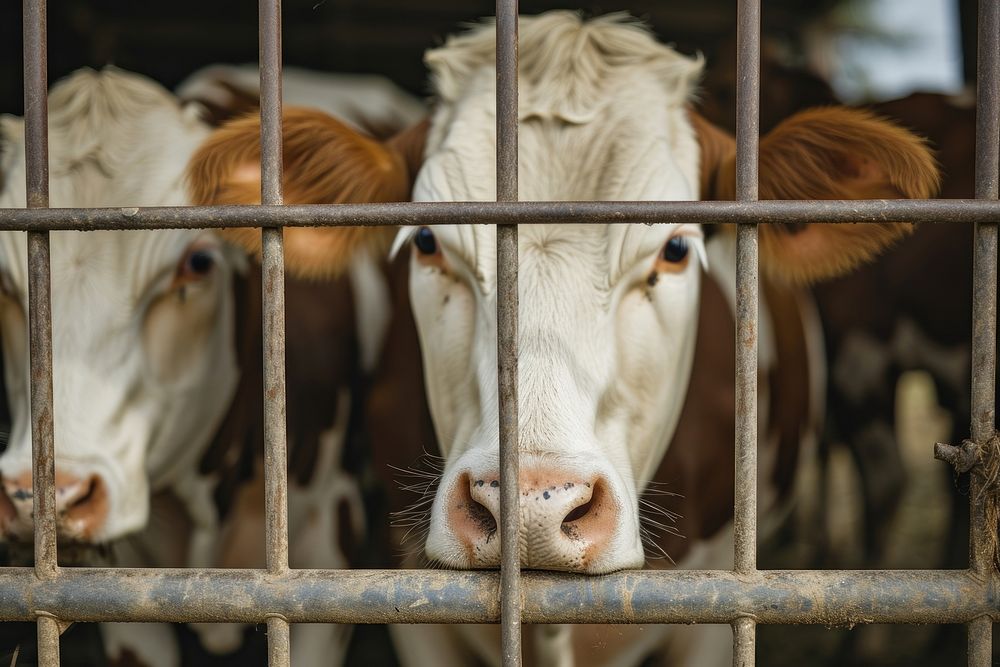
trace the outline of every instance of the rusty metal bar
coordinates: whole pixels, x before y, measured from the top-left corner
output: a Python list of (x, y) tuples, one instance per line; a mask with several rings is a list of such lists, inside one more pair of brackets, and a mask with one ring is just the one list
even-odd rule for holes
[[(755, 221), (737, 224), (736, 291), (736, 401), (734, 527), (734, 566), (736, 574), (747, 575), (756, 572), (757, 544), (757, 386), (759, 291), (758, 268), (758, 228)], [(760, 14), (760, 0), (739, 0), (737, 12), (736, 169), (736, 196), (740, 202), (755, 202), (758, 197)], [(756, 625), (750, 617), (741, 617), (733, 623), (733, 666), (752, 667), (755, 663)]]
[(325, 204), (321, 205), (110, 208), (0, 209), (0, 231), (215, 228), (234, 227), (429, 225), (467, 224), (472, 217), (480, 224), (639, 223), (643, 224), (681, 222), (710, 224), (759, 223), (873, 223), (899, 221), (919, 223), (971, 223), (996, 221), (1000, 216), (1000, 202), (967, 199), (963, 200), (907, 200), (741, 201), (519, 202), (417, 202), (366, 204)]
[[(283, 228), (267, 226), (262, 229), (262, 270), (264, 443), (266, 563), (268, 573), (281, 574), (288, 570), (287, 450), (285, 362), (285, 308)], [(283, 200), (283, 156), (281, 22), (281, 0), (259, 0), (259, 60), (261, 103), (261, 205), (280, 206)], [(286, 619), (270, 615), (267, 620), (268, 664), (272, 667), (288, 667), (290, 663), (290, 628)]]
[(759, 98), (760, 78), (760, 0), (739, 0), (737, 19), (737, 64), (736, 111), (737, 115), (736, 136), (737, 151), (736, 190), (737, 199), (741, 201), (755, 201), (758, 197)]
[(736, 390), (735, 502), (734, 517), (735, 570), (740, 573), (750, 573), (756, 569), (757, 532), (757, 366), (759, 298), (758, 269), (758, 242), (757, 225), (741, 223), (738, 227), (736, 264), (737, 274)]
[[(49, 232), (29, 232), (27, 242), (29, 278), (28, 283), (29, 318), (30, 400), (33, 468), (32, 472), (35, 570), (39, 579), (57, 576), (57, 540), (55, 498), (55, 456), (54, 451)], [(46, 0), (25, 0), (23, 5), (25, 141), (26, 159), (26, 191), (28, 208), (46, 208), (49, 204)]]
[(290, 627), (288, 621), (281, 617), (269, 616), (267, 622), (268, 667), (290, 667)]
[(46, 614), (37, 616), (37, 654), (39, 667), (58, 667), (60, 660), (59, 642), (60, 632), (59, 622), (55, 617)]
[(979, 0), (978, 29), (976, 128), (977, 134), (975, 195), (977, 199), (997, 200), (1000, 181), (1000, 168), (997, 163), (1000, 158), (1000, 4), (991, 0)]
[(753, 619), (746, 617), (737, 618), (732, 624), (733, 636), (733, 661), (734, 667), (752, 667), (755, 662), (755, 633), (756, 625)]
[[(501, 488), (500, 516), (501, 570), (499, 589), (501, 605), (501, 664), (510, 667), (520, 666), (522, 660), (521, 637), (520, 533), (521, 529), (519, 491), (517, 331), (518, 325), (518, 232), (516, 224), (500, 224), (497, 228), (497, 339), (500, 480)], [(497, 0), (496, 7), (496, 127), (497, 138), (496, 167), (497, 202), (515, 202), (518, 196), (518, 0)]]
[[(34, 231), (27, 234), (31, 430), (32, 440), (32, 473), (34, 545), (34, 576), (39, 581), (51, 581), (58, 576), (56, 513), (51, 317), (50, 248), (48, 231)], [(45, 0), (23, 0), (24, 107), (26, 166), (26, 202), (31, 210), (49, 206), (47, 63), (47, 8)], [(43, 667), (59, 667), (59, 622), (50, 614), (37, 614), (37, 663)]]
[[(272, 572), (282, 572), (288, 568), (285, 372), (284, 268), (282, 228), (264, 227), (263, 235), (262, 272), (263, 276), (264, 392), (266, 539), (267, 569)], [(281, 0), (260, 0), (261, 162), (261, 197), (263, 205), (276, 206), (282, 203), (282, 115), (281, 92)]]
[[(735, 534), (735, 565), (737, 572), (746, 573), (756, 569), (757, 471), (757, 358), (758, 304), (759, 300), (757, 226), (753, 223), (743, 223), (738, 226), (737, 249), (736, 434), (736, 475), (734, 528)], [(759, 0), (740, 0), (738, 7), (737, 58), (737, 199), (750, 203), (758, 198), (757, 168), (758, 162), (760, 13)]]
[[(971, 438), (982, 447), (995, 435), (995, 413), (998, 229), (996, 220), (977, 224), (974, 245)], [(978, 20), (976, 158), (975, 196), (979, 199), (996, 201), (998, 197), (1000, 142), (1000, 4), (993, 0), (980, 0)], [(996, 502), (986, 488), (988, 481), (974, 469), (970, 484), (970, 570), (985, 579), (993, 576), (997, 525), (987, 505)], [(972, 667), (984, 667), (992, 663), (992, 622), (987, 616), (973, 620), (968, 627), (968, 664)]]
[[(56, 579), (39, 580), (30, 568), (0, 568), (0, 621), (25, 621), (57, 609), (61, 616), (85, 622), (123, 621), (152, 622), (228, 622), (261, 623), (276, 615), (292, 623), (496, 623), (499, 619), (498, 572), (419, 570), (290, 570), (278, 576), (261, 570), (128, 569), (64, 568)], [(523, 623), (730, 623), (749, 615), (759, 624), (966, 623), (978, 617), (1000, 618), (1000, 599), (995, 582), (986, 582), (967, 570), (937, 571), (826, 571), (766, 570), (747, 575), (716, 570), (672, 570), (664, 571), (627, 571), (596, 577), (528, 571), (522, 572)]]

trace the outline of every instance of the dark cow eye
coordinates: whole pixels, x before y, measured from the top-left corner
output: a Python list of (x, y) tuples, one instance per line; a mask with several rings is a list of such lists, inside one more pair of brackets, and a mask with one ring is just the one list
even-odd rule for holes
[(662, 257), (666, 262), (673, 263), (678, 263), (685, 260), (689, 251), (689, 245), (687, 239), (682, 236), (675, 236), (666, 243), (662, 252)]
[(178, 264), (172, 287), (181, 289), (187, 285), (199, 282), (211, 275), (217, 263), (217, 258), (212, 248), (201, 245), (197, 245), (189, 249)]
[(437, 253), (438, 249), (438, 245), (435, 237), (432, 231), (427, 227), (421, 227), (416, 233), (414, 237), (414, 245), (421, 254), (426, 255), (433, 255)]
[(195, 275), (206, 275), (211, 271), (215, 264), (215, 260), (212, 254), (206, 250), (194, 250), (188, 254), (185, 269), (189, 272)]

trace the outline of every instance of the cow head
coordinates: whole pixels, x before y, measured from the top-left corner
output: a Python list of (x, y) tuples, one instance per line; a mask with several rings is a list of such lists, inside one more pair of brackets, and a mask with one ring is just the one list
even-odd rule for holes
[[(644, 564), (638, 499), (668, 446), (684, 400), (692, 363), (701, 272), (706, 255), (701, 229), (691, 224), (631, 225), (581, 224), (519, 226), (518, 393), (522, 567), (598, 573)], [(519, 179), (521, 200), (698, 200), (703, 182), (724, 187), (732, 178), (731, 140), (692, 123), (685, 106), (701, 65), (657, 43), (643, 28), (614, 16), (583, 22), (575, 14), (557, 12), (521, 20)], [(412, 243), (411, 298), (421, 341), (431, 413), (446, 462), (431, 514), (426, 550), (431, 559), (451, 567), (496, 567), (499, 563), (499, 487), (496, 332), (496, 229), (471, 224), (406, 230), (398, 241)], [(786, 181), (811, 186), (807, 196), (924, 196), (937, 178), (931, 159), (919, 140), (860, 113), (837, 110), (837, 120), (852, 120), (845, 130), (806, 114), (777, 129), (761, 142), (761, 191), (773, 192)], [(495, 177), (493, 28), (487, 27), (449, 42), (427, 56), (441, 104), (433, 120), (424, 164), (414, 190), (415, 200), (493, 200)], [(906, 231), (904, 226), (860, 226), (849, 235), (826, 226), (761, 231), (761, 256), (791, 276), (808, 280), (846, 269)]]
[[(234, 338), (240, 323), (235, 322), (233, 279), (259, 247), (259, 231), (140, 230), (124, 232), (53, 232), (51, 238), (54, 413), (58, 526), (60, 538), (88, 542), (109, 541), (146, 525), (150, 491), (162, 489), (194, 470), (229, 408), (239, 379)], [(51, 202), (53, 206), (141, 206), (255, 202), (259, 200), (258, 119), (237, 120), (213, 133), (199, 120), (200, 108), (180, 105), (167, 91), (141, 77), (111, 69), (98, 73), (84, 71), (55, 86), (50, 96)], [(0, 234), (0, 313), (6, 386), (12, 409), (12, 434), (0, 462), (0, 527), (8, 539), (30, 537), (32, 501), (27, 320), (27, 268), (25, 234), (5, 233)], [(366, 201), (402, 182), (403, 198), (409, 185), (400, 160), (332, 119), (318, 129), (309, 112), (288, 109), (285, 118), (285, 161), (293, 175), (303, 166), (317, 190), (303, 191), (305, 180), (286, 179), (287, 202), (317, 195), (324, 201)], [(286, 235), (288, 271), (321, 277), (339, 272), (354, 236), (290, 229)], [(3, 118), (3, 180), (0, 207), (24, 206), (24, 152), (20, 119)], [(323, 158), (302, 159), (305, 145), (324, 147)]]
[[(51, 238), (52, 327), (56, 448), (56, 501), (59, 533), (62, 538), (91, 542), (104, 541), (138, 529), (146, 523), (150, 488), (169, 482), (209, 437), (223, 414), (238, 377), (232, 349), (233, 319), (230, 284), (241, 257), (209, 231), (53, 232)], [(52, 206), (178, 205), (186, 203), (183, 169), (192, 151), (208, 134), (195, 109), (182, 107), (160, 86), (138, 76), (109, 68), (101, 72), (81, 71), (55, 86), (50, 97), (50, 189)], [(27, 317), (27, 259), (25, 234), (6, 232), (0, 235), (0, 312), (6, 384), (12, 415), (10, 443), (0, 459), (0, 524), (6, 537), (30, 537), (32, 500)], [(23, 122), (9, 117), (3, 120), (9, 151), (5, 151), (5, 187), (0, 196), (0, 207), (25, 206)]]

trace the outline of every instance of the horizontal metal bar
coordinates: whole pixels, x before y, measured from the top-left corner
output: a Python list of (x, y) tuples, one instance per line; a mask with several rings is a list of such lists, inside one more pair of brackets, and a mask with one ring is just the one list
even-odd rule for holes
[[(499, 619), (498, 572), (408, 570), (294, 570), (271, 576), (265, 570), (65, 569), (53, 580), (38, 580), (30, 568), (0, 568), (0, 621), (26, 621), (57, 610), (60, 619), (90, 622), (122, 621), (157, 622), (231, 622), (262, 623), (275, 615), (292, 622), (357, 623), (496, 623)], [(727, 571), (630, 571), (595, 577), (539, 572), (522, 572), (524, 623), (730, 623), (743, 616), (764, 624), (963, 623), (978, 617), (1000, 618), (1000, 600), (995, 581), (986, 582), (966, 571), (760, 571), (746, 576)]]
[(903, 221), (922, 223), (956, 222), (969, 223), (1000, 221), (1000, 204), (996, 201), (965, 199), (961, 200), (869, 200), (713, 202), (426, 202), (276, 206), (247, 206), (49, 209), (18, 209), (0, 208), (0, 231), (77, 230), (244, 227), (417, 225), (468, 224), (632, 223), (683, 222), (708, 224), (752, 222), (765, 224), (802, 222), (833, 223), (855, 222), (860, 223)]

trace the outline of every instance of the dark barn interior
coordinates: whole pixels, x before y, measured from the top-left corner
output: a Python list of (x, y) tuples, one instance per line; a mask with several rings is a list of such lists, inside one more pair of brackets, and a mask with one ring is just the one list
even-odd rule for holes
[[(51, 4), (48, 10), (50, 83), (82, 66), (99, 67), (109, 63), (148, 75), (171, 88), (193, 71), (208, 64), (254, 62), (257, 57), (257, 4), (224, 0), (209, 2), (138, 3), (121, 0), (73, 0)], [(380, 73), (417, 95), (426, 92), (421, 52), (435, 45), (464, 22), (493, 14), (493, 3), (448, 0), (414, 3), (391, 0), (294, 0), (283, 3), (283, 63), (327, 71)], [(567, 7), (597, 14), (624, 10), (648, 20), (662, 38), (688, 53), (703, 52), (708, 60), (708, 89), (714, 92), (734, 63), (736, 4), (717, 0), (675, 0), (671, 2), (640, 0), (573, 3), (544, 1), (522, 2), (519, 9), (526, 14)], [(0, 112), (20, 114), (22, 106), (20, 3), (12, 2), (0, 6)], [(762, 13), (763, 35), (789, 47), (793, 54), (797, 50), (803, 26), (837, 4), (836, 0), (779, 0), (766, 3)], [(961, 0), (966, 79), (971, 80), (975, 49), (975, 1)], [(768, 114), (769, 99), (762, 97), (762, 113)]]

